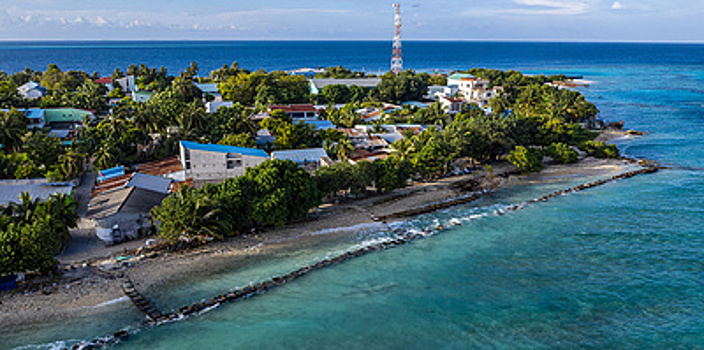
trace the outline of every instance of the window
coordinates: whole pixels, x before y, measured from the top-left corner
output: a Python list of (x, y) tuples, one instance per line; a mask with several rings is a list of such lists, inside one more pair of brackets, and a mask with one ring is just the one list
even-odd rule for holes
[(238, 159), (228, 159), (227, 162), (227, 169), (233, 169), (237, 168), (242, 167), (242, 160)]

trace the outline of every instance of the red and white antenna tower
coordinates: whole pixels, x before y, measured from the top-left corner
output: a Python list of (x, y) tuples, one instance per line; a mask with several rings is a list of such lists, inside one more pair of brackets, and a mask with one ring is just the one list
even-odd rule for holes
[(393, 6), (396, 10), (394, 22), (395, 26), (395, 32), (392, 49), (391, 71), (397, 74), (403, 71), (403, 59), (401, 39), (401, 28), (402, 24), (401, 20), (400, 5), (399, 3), (394, 3)]

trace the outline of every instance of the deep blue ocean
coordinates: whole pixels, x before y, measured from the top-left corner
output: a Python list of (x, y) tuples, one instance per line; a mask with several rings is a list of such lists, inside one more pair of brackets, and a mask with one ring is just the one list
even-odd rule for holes
[[(647, 136), (616, 141), (625, 154), (657, 160), (671, 169), (568, 195), (506, 215), (496, 215), (497, 209), (593, 179), (566, 177), (549, 183), (511, 188), (471, 204), (415, 218), (397, 225), (419, 229), (459, 219), (465, 224), (412, 244), (368, 255), (309, 275), (259, 297), (228, 305), (180, 322), (134, 332), (130, 340), (115, 347), (127, 349), (333, 349), (513, 349), (517, 348), (598, 349), (639, 349), (704, 348), (704, 66), (704, 45), (450, 42), (406, 42), (404, 48), (406, 67), (427, 72), (480, 67), (521, 70), (527, 73), (562, 73), (581, 76), (596, 83), (582, 92), (598, 106), (605, 121), (625, 120), (627, 128), (651, 132)], [(109, 74), (114, 68), (142, 62), (177, 72), (195, 60), (205, 75), (213, 69), (236, 60), (246, 69), (284, 69), (337, 65), (373, 73), (388, 70), (390, 47), (389, 42), (94, 42), (56, 43), (0, 43), (0, 70), (11, 72), (28, 67), (41, 70), (52, 61), (64, 69), (79, 69)], [(377, 227), (364, 227), (346, 242), (328, 242), (236, 268), (215, 271), (145, 292), (165, 311), (273, 276), (389, 235)], [(143, 317), (130, 303), (122, 302), (107, 315), (9, 329), (0, 325), (0, 347), (52, 348), (139, 325)]]

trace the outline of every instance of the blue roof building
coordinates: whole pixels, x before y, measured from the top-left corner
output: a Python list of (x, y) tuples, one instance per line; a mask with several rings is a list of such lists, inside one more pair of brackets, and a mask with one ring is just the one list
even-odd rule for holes
[(205, 144), (189, 141), (180, 141), (180, 154), (179, 159), (186, 173), (186, 177), (193, 177), (196, 188), (206, 183), (219, 183), (226, 179), (244, 175), (246, 168), (257, 166), (270, 158), (266, 152), (260, 149), (214, 144)]

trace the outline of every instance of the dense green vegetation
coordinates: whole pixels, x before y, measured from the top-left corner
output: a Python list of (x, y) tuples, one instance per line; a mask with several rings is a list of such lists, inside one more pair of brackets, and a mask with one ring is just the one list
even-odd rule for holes
[(153, 209), (152, 214), (154, 220), (160, 227), (158, 235), (171, 242), (183, 239), (207, 236), (218, 238), (235, 235), (247, 228), (259, 226), (280, 226), (303, 217), (313, 208), (319, 205), (321, 196), (312, 177), (295, 163), (290, 161), (269, 160), (256, 167), (247, 169), (245, 175), (227, 180), (217, 185), (208, 185), (200, 189), (184, 189), (164, 200), (161, 206)]
[(77, 226), (78, 218), (76, 204), (72, 196), (55, 195), (44, 201), (30, 198), (25, 192), (20, 199), (19, 203), (14, 203), (4, 207), (0, 207), (0, 275), (37, 270), (45, 273), (51, 271), (56, 264), (55, 256), (71, 238), (68, 229)]
[[(446, 84), (447, 79), (441, 75), (406, 71), (399, 74), (387, 73), (380, 76), (381, 83), (374, 89), (336, 85), (325, 86), (319, 95), (311, 96), (306, 78), (279, 71), (245, 70), (235, 62), (211, 72), (208, 76), (198, 77), (199, 67), (194, 63), (172, 77), (164, 68), (131, 65), (124, 72), (117, 68), (112, 74), (113, 79), (134, 75), (138, 89), (153, 92), (153, 97), (146, 102), (134, 102), (119, 85), (108, 95), (104, 86), (92, 82), (100, 76), (76, 71), (64, 71), (51, 64), (44, 73), (28, 69), (11, 75), (0, 73), (0, 107), (72, 107), (96, 110), (98, 121), (88, 121), (70, 147), (40, 130), (27, 131), (28, 119), (16, 111), (0, 112), (0, 178), (49, 177), (53, 179), (72, 179), (80, 174), (89, 159), (96, 169), (139, 163), (176, 155), (180, 139), (253, 148), (258, 129), (268, 129), (276, 138), (273, 149), (324, 147), (331, 158), (343, 162), (320, 169), (311, 176), (291, 162), (270, 161), (248, 170), (245, 176), (197, 189), (184, 189), (153, 210), (153, 217), (160, 227), (160, 235), (170, 241), (193, 237), (223, 238), (252, 227), (281, 225), (302, 218), (325, 197), (360, 196), (370, 191), (381, 193), (404, 187), (412, 180), (433, 179), (469, 162), (485, 164), (504, 159), (513, 163), (523, 172), (540, 171), (545, 155), (560, 163), (574, 163), (578, 157), (577, 148), (590, 156), (610, 158), (619, 156), (616, 147), (592, 141), (597, 134), (584, 127), (594, 125), (599, 110), (579, 92), (561, 89), (544, 84), (556, 80), (565, 80), (564, 76), (526, 76), (516, 71), (473, 69), (466, 72), (490, 81), (490, 86), (502, 86), (502, 93), (489, 101), (492, 113), (474, 104), (465, 105), (460, 113), (450, 115), (438, 102), (425, 109), (409, 106), (385, 111), (376, 122), (364, 122), (356, 111), (362, 108), (421, 99), (429, 86)], [(392, 154), (372, 162), (363, 161), (353, 164), (346, 161), (354, 155), (355, 147), (347, 136), (336, 130), (316, 130), (308, 124), (295, 123), (281, 111), (273, 111), (270, 118), (255, 122), (250, 116), (266, 109), (269, 104), (310, 103), (345, 104), (340, 108), (328, 108), (321, 115), (339, 127), (350, 128), (360, 124), (376, 124), (374, 128), (379, 133), (383, 124), (423, 124), (423, 131), (406, 131), (404, 138), (392, 144)], [(197, 83), (216, 83), (224, 99), (235, 103), (232, 107), (222, 107), (212, 114), (206, 113), (203, 102), (214, 99), (198, 88)], [(47, 87), (47, 97), (27, 102), (18, 96), (15, 88), (31, 80)], [(317, 78), (360, 78), (368, 75), (339, 67), (329, 67)], [(14, 223), (6, 230), (15, 236), (41, 221)], [(122, 98), (108, 112), (108, 98)]]

